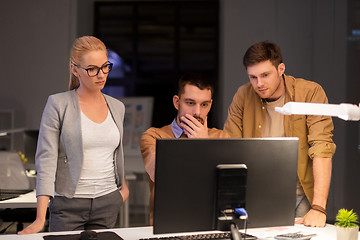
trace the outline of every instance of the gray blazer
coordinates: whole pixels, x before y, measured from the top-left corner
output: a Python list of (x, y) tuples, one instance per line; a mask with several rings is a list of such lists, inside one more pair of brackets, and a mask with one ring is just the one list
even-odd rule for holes
[[(79, 180), (83, 162), (83, 156), (81, 127), (80, 108), (76, 92), (73, 90), (49, 96), (42, 116), (35, 160), (36, 162), (37, 175), (36, 196), (45, 195), (53, 197), (55, 192), (69, 198), (73, 197)], [(120, 190), (122, 186), (124, 177), (124, 159), (122, 143), (123, 131), (123, 124), (125, 109), (124, 104), (116, 99), (104, 94), (108, 106), (112, 116), (119, 130), (120, 136), (120, 143), (114, 153), (114, 160), (116, 183)], [(106, 132), (103, 136), (106, 137)]]

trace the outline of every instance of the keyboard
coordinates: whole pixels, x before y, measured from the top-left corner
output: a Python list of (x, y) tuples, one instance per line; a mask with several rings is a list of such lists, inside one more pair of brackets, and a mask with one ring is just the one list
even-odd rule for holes
[(32, 189), (30, 190), (0, 190), (0, 201), (6, 200), (10, 199), (15, 198), (21, 195), (21, 194), (25, 194), (30, 192), (33, 191)]
[[(148, 238), (138, 239), (141, 240), (201, 240), (231, 240), (231, 234), (230, 232), (227, 232), (223, 233), (217, 233), (199, 234), (185, 235), (179, 236), (159, 237), (152, 238)], [(253, 240), (258, 239), (257, 237), (247, 234), (241, 233), (241, 235), (242, 239), (247, 240)]]

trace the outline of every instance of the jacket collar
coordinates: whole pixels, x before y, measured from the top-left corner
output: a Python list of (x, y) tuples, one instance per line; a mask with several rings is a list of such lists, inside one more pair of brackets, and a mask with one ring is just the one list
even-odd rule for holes
[(288, 76), (284, 74), (282, 76), (284, 80), (285, 88), (285, 102), (294, 101), (295, 101), (295, 78), (291, 77), (292, 76)]
[(71, 90), (71, 95), (72, 101), (71, 101), (73, 104), (74, 108), (80, 110), (80, 107), (78, 99), (76, 92), (76, 89), (72, 89), (74, 90)]

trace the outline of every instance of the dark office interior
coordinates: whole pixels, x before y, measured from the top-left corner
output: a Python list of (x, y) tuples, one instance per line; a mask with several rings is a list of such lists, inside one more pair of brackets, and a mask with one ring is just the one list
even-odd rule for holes
[[(276, 42), (282, 49), (287, 74), (318, 82), (325, 89), (330, 103), (336, 104), (345, 103), (360, 104), (360, 0), (312, 0), (298, 1), (276, 0), (156, 0), (131, 1), (121, 0), (102, 1), (90, 0), (37, 1), (5, 0), (0, 6), (1, 46), (0, 128), (21, 128), (35, 131), (39, 128), (42, 111), (49, 95), (67, 90), (69, 50), (75, 38), (84, 35), (96, 35), (121, 58), (122, 71), (109, 77), (107, 87), (121, 89), (120, 97), (142, 97), (149, 96), (154, 98), (151, 126), (158, 127), (170, 123), (175, 115), (172, 99), (179, 76), (188, 71), (199, 71), (208, 75), (214, 80), (216, 87), (213, 107), (210, 113), (209, 126), (222, 128), (227, 116), (227, 109), (237, 88), (249, 80), (242, 65), (242, 57), (246, 49), (253, 43), (265, 40)], [(360, 134), (359, 123), (333, 118), (335, 127), (334, 138), (337, 148), (333, 161), (332, 181), (328, 202), (328, 222), (333, 223), (337, 212), (341, 208), (353, 209), (360, 214), (360, 189), (355, 185), (359, 182), (360, 158)], [(133, 182), (134, 192), (130, 204), (130, 214), (138, 216), (146, 213), (147, 198), (141, 198), (142, 191), (148, 191), (141, 159), (130, 159), (137, 162), (134, 173), (142, 182)], [(10, 138), (0, 138), (0, 149), (25, 151), (23, 135), (17, 132)], [(137, 219), (135, 225), (146, 224), (146, 220)]]

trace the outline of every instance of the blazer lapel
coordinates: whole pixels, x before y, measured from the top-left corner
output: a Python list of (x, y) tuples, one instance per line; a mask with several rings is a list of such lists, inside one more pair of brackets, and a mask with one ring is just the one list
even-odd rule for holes
[(104, 95), (111, 114), (112, 114), (113, 119), (115, 122), (119, 130), (120, 134), (122, 134), (123, 124), (124, 123), (120, 122), (118, 121), (122, 119), (119, 109), (116, 108), (113, 104), (112, 100), (106, 95)]

